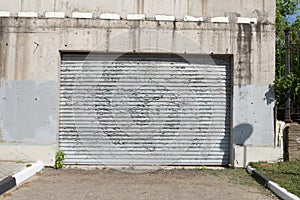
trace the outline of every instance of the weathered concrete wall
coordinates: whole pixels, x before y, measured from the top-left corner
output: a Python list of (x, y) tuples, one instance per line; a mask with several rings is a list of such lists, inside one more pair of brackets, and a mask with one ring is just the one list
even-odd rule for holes
[[(228, 24), (172, 22), (140, 21), (118, 21), (75, 19), (20, 19), (8, 18), (2, 20), (2, 28), (3, 34), (1, 54), (6, 58), (1, 60), (1, 74), (2, 80), (52, 80), (58, 83), (59, 77), (60, 60), (59, 51), (91, 51), (114, 52), (131, 52), (135, 51), (152, 52), (194, 53), (203, 54), (234, 54), (233, 66), (234, 70), (233, 105), (233, 134), (240, 138), (238, 144), (244, 138), (246, 144), (273, 145), (273, 122), (272, 118), (273, 94), (269, 86), (274, 80), (274, 47), (273, 43), (274, 37), (274, 26), (262, 24)], [(247, 123), (253, 127), (248, 139), (240, 135), (244, 132), (235, 127), (242, 123)]]
[(153, 18), (156, 14), (175, 15), (176, 19), (181, 19), (182, 21), (184, 15), (200, 16), (207, 17), (231, 16), (235, 14), (242, 17), (258, 17), (261, 21), (273, 23), (275, 22), (275, 1), (271, 0), (255, 0), (251, 1), (247, 0), (176, 0), (178, 1), (170, 0), (105, 0), (100, 1), (98, 0), (89, 0), (88, 2), (80, 0), (50, 0), (46, 1), (36, 0), (30, 0), (22, 1), (16, 0), (6, 1), (2, 0), (0, 3), (1, 10), (6, 11), (11, 11), (16, 13), (20, 11), (36, 11), (39, 15), (43, 15), (46, 11), (66, 12), (66, 16), (70, 17), (72, 12), (92, 12), (94, 17), (98, 17), (102, 13), (116, 13), (120, 14), (122, 18), (125, 18), (127, 14), (134, 13), (146, 13), (146, 17)]
[(58, 99), (58, 91), (57, 82), (53, 81), (32, 81), (27, 80), (15, 81), (8, 81), (4, 81), (0, 91), (0, 106), (2, 134), (2, 140), (5, 141), (32, 142), (51, 143), (55, 143), (56, 141), (57, 118), (58, 107), (57, 103)]
[[(273, 146), (274, 142), (273, 107), (273, 96), (272, 85), (274, 80), (275, 20), (275, 2), (270, 0), (258, 1), (233, 0), (229, 1), (211, 0), (195, 1), (141, 1), (116, 1), (114, 5), (113, 1), (88, 3), (79, 0), (67, 1), (31, 1), (12, 1), (1, 3), (1, 9), (10, 11), (12, 16), (19, 11), (37, 11), (40, 17), (34, 18), (8, 17), (0, 18), (0, 68), (1, 88), (0, 92), (1, 100), (1, 119), (2, 141), (15, 142), (53, 143), (58, 133), (59, 78), (60, 64), (60, 51), (75, 51), (79, 52), (88, 51), (113, 52), (164, 52), (194, 54), (223, 54), (232, 55), (233, 80), (232, 117), (232, 144), (262, 146)], [(68, 18), (56, 19), (43, 17), (45, 11), (64, 11), (67, 17), (76, 11), (93, 13), (93, 19), (80, 19)], [(146, 20), (136, 21), (122, 20), (106, 20), (98, 19), (100, 14), (105, 12), (118, 13), (124, 18), (131, 13), (146, 13)], [(4, 98), (11, 97), (11, 87), (19, 85), (27, 82), (26, 86), (14, 91), (18, 94), (11, 103), (5, 103)], [(153, 18), (155, 14), (162, 14), (175, 15), (176, 21), (157, 21)], [(202, 16), (204, 21), (192, 22), (182, 21), (185, 15)], [(238, 16), (256, 18), (257, 23), (238, 23)], [(211, 17), (228, 16), (228, 22), (212, 23)], [(27, 122), (30, 129), (19, 132)], [(21, 125), (16, 128), (11, 125), (21, 120)], [(39, 120), (23, 119), (27, 116), (34, 117)], [(22, 108), (27, 105), (33, 109)], [(36, 102), (34, 97), (41, 97)], [(22, 99), (29, 99), (24, 103)]]
[(57, 150), (56, 146), (54, 145), (37, 144), (27, 143), (8, 143), (2, 142), (4, 143), (0, 143), (0, 155), (1, 161), (10, 161), (14, 160), (20, 162), (26, 162), (28, 163), (40, 160), (44, 162), (44, 164), (49, 166), (53, 166), (55, 162), (55, 154)]
[(234, 117), (232, 135), (233, 133), (233, 143), (239, 145), (270, 145), (270, 146), (274, 144), (274, 139), (272, 142), (271, 138), (274, 138), (274, 134), (272, 126), (274, 126), (273, 115), (274, 100), (273, 98), (274, 94), (272, 89), (265, 85), (250, 84), (245, 86), (234, 86), (234, 98), (233, 113)]
[(257, 146), (248, 145), (242, 146), (238, 145), (234, 145), (234, 162), (233, 160), (234, 167), (238, 167), (238, 168), (242, 167), (246, 168), (250, 161), (251, 162), (257, 162), (261, 161), (276, 162), (282, 161), (283, 159), (281, 151), (282, 151), (280, 147)]

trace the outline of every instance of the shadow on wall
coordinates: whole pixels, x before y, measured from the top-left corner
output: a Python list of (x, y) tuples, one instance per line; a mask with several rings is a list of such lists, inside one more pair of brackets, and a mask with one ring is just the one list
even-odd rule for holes
[(240, 145), (244, 145), (246, 140), (250, 137), (253, 132), (253, 126), (247, 123), (242, 123), (234, 127), (232, 133), (233, 133), (232, 138), (233, 136), (233, 144)]
[(265, 94), (264, 100), (268, 103), (266, 104), (269, 105), (275, 101), (275, 100), (274, 86), (273, 85), (269, 85), (268, 88), (268, 90)]
[[(244, 145), (246, 141), (251, 135), (253, 132), (253, 126), (247, 123), (242, 123), (234, 127), (232, 132), (233, 144), (238, 145)], [(223, 166), (227, 166), (228, 162), (228, 157), (230, 157), (230, 153), (227, 148), (228, 148), (227, 146), (223, 146), (224, 149), (225, 155), (223, 156), (222, 163)], [(225, 143), (229, 141), (228, 140), (227, 138), (223, 138), (221, 142), (221, 143)]]

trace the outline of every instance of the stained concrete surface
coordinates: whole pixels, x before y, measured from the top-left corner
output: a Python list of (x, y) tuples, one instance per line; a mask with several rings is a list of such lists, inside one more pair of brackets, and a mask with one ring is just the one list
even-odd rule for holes
[(226, 199), (235, 200), (243, 199), (264, 200), (279, 199), (271, 193), (271, 192), (259, 185), (242, 169), (230, 170), (231, 169), (219, 170), (163, 170), (140, 173), (136, 173), (136, 170), (129, 169), (125, 172), (113, 170), (92, 170), (70, 169), (56, 170), (47, 168), (20, 186), (0, 196), (0, 199), (6, 200), (13, 199), (17, 200), (22, 199), (78, 199), (174, 199)]
[(0, 89), (0, 127), (2, 134), (0, 137), (2, 141), (11, 142), (31, 142), (52, 144), (56, 141), (57, 117), (58, 88), (56, 81), (31, 81), (27, 80), (17, 81), (11, 81), (7, 80), (2, 82), (2, 86)]

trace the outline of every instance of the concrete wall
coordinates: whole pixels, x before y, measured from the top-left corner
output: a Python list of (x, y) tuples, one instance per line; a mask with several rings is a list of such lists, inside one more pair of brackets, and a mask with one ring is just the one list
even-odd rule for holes
[[(109, 1), (89, 3), (77, 0), (69, 1), (32, 1), (12, 1), (1, 3), (1, 9), (8, 11), (12, 17), (19, 11), (36, 11), (40, 16), (36, 18), (10, 17), (4, 17), (0, 19), (0, 75), (1, 81), (0, 98), (0, 123), (2, 135), (0, 139), (5, 142), (30, 142), (36, 144), (46, 143), (50, 145), (56, 144), (58, 129), (60, 51), (139, 52), (162, 52), (204, 54), (226, 54), (233, 55), (233, 70), (232, 129), (233, 143), (240, 145), (273, 146), (274, 142), (273, 108), (274, 104), (272, 85), (274, 80), (275, 2), (270, 0), (258, 1), (233, 0), (229, 1), (214, 0), (206, 1), (153, 1), (118, 1), (114, 4)], [(76, 11), (93, 13), (93, 19), (83, 19), (65, 18), (57, 19), (44, 17), (44, 11), (64, 11), (67, 17)], [(146, 13), (146, 20), (134, 21), (124, 19), (118, 20), (103, 20), (98, 17), (103, 12), (119, 13), (124, 18), (131, 13)], [(153, 18), (155, 14), (175, 15), (175, 21), (158, 21)], [(203, 16), (203, 20), (196, 22), (182, 21), (185, 15)], [(239, 23), (238, 16), (255, 18), (256, 23)], [(212, 23), (212, 17), (227, 17), (228, 21), (224, 20), (220, 23)], [(7, 98), (14, 99), (8, 103)]]
[(45, 1), (37, 0), (28, 0), (24, 1), (16, 0), (6, 1), (2, 0), (0, 3), (1, 10), (14, 12), (16, 14), (20, 11), (36, 11), (41, 17), (46, 11), (65, 12), (67, 16), (71, 17), (72, 12), (92, 12), (94, 17), (98, 17), (102, 13), (116, 13), (120, 14), (122, 18), (125, 18), (128, 13), (146, 13), (147, 17), (152, 18), (158, 14), (171, 15), (175, 15), (176, 19), (181, 19), (182, 21), (184, 15), (209, 17), (230, 16), (235, 15), (243, 17), (258, 17), (261, 22), (275, 23), (275, 1), (271, 0), (205, 0), (135, 0), (90, 0), (86, 1), (78, 0), (49, 0)]

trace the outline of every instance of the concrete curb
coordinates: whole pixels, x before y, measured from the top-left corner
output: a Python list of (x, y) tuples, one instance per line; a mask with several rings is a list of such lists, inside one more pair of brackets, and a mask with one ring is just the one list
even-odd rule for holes
[(14, 187), (16, 184), (15, 178), (11, 176), (9, 176), (5, 178), (1, 181), (0, 182), (0, 195), (4, 193)]
[(300, 200), (300, 198), (293, 194), (289, 192), (285, 189), (281, 187), (277, 184), (273, 182), (267, 177), (257, 172), (255, 168), (253, 168), (248, 165), (245, 170), (261, 184), (265, 186), (265, 187), (269, 189), (275, 194), (279, 197), (284, 200)]
[(44, 165), (42, 161), (39, 161), (24, 169), (17, 173), (12, 176), (9, 176), (0, 181), (0, 195), (4, 193), (12, 188), (17, 185), (18, 185), (27, 179), (31, 177), (44, 168)]

